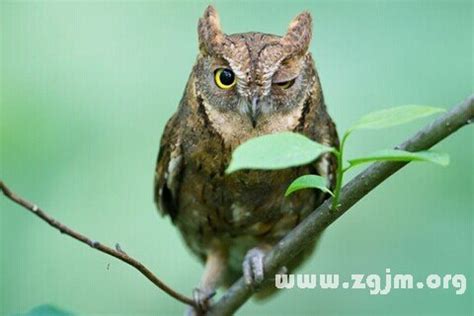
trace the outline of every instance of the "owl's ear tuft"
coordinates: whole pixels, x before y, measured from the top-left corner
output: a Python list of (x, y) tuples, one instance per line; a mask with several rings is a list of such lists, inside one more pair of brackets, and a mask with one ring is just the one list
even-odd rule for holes
[(285, 36), (281, 39), (281, 43), (287, 52), (291, 55), (301, 55), (305, 54), (309, 47), (312, 35), (312, 18), (310, 12), (305, 11), (296, 16), (289, 25), (288, 30)]
[(200, 51), (206, 54), (215, 54), (219, 52), (225, 39), (225, 36), (221, 29), (218, 13), (212, 5), (209, 5), (204, 12), (203, 17), (199, 18), (198, 29), (199, 47)]

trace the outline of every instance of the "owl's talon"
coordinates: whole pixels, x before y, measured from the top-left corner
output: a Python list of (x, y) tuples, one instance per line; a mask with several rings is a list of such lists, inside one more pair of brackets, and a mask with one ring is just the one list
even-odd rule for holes
[(210, 301), (212, 298), (216, 293), (216, 291), (209, 291), (203, 290), (199, 288), (195, 288), (192, 293), (193, 299), (198, 309), (197, 311), (196, 308), (192, 307), (187, 311), (186, 315), (190, 316), (193, 315), (203, 315), (208, 310)]
[(259, 286), (260, 286), (264, 279), (264, 266), (263, 268), (264, 260), (263, 261), (265, 254), (266, 256), (266, 252), (260, 248), (256, 247), (248, 251), (244, 259), (243, 264), (243, 272), (245, 281), (247, 285), (257, 290)]
[[(281, 266), (283, 267), (280, 267), (276, 273), (277, 274), (287, 274), (288, 272), (288, 270), (286, 266)], [(271, 279), (274, 280), (274, 278)]]

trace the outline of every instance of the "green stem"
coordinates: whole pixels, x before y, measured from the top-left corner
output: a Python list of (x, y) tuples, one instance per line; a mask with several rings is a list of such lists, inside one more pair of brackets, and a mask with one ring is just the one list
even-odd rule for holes
[(337, 166), (336, 181), (336, 185), (333, 198), (332, 209), (334, 211), (336, 211), (338, 206), (340, 193), (342, 187), (344, 170), (343, 165), (344, 143), (345, 145), (346, 140), (350, 133), (350, 131), (346, 131), (341, 141), (339, 151), (336, 151), (335, 153), (337, 160), (338, 168)]

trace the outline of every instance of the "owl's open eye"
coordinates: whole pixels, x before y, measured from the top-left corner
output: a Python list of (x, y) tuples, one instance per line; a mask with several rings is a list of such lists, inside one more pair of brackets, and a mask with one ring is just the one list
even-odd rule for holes
[(216, 70), (214, 74), (214, 78), (216, 85), (220, 88), (224, 90), (228, 90), (232, 88), (236, 83), (236, 78), (232, 70), (227, 68), (220, 68)]
[(283, 89), (287, 89), (291, 87), (294, 84), (295, 80), (296, 79), (292, 79), (292, 80), (281, 82), (275, 83), (275, 85), (276, 85)]

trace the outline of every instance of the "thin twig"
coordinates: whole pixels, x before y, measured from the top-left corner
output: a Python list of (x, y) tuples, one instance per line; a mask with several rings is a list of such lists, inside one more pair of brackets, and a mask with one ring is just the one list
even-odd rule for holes
[[(289, 259), (293, 258), (307, 246), (311, 243), (314, 238), (373, 189), (390, 176), (407, 164), (409, 162), (377, 162), (367, 168), (342, 188), (337, 212), (331, 210), (332, 199), (327, 200), (278, 243), (266, 256), (264, 262), (264, 270), (267, 278), (271, 278), (278, 269), (286, 264)], [(397, 147), (407, 151), (418, 151), (428, 149), (465, 125), (474, 122), (474, 94), (442, 116), (426, 126), (415, 135)], [(231, 315), (251, 297), (252, 291), (245, 283), (242, 277), (227, 290), (227, 292), (210, 308), (209, 315)]]
[(33, 213), (53, 227), (57, 229), (62, 233), (67, 235), (93, 248), (116, 258), (134, 267), (159, 288), (172, 297), (179, 301), (188, 305), (196, 307), (196, 306), (193, 300), (175, 291), (164, 283), (139, 261), (129, 256), (121, 249), (119, 244), (116, 244), (116, 249), (111, 248), (89, 238), (82, 234), (75, 231), (53, 218), (36, 205), (28, 201), (11, 191), (3, 181), (0, 181), (0, 188), (4, 195), (12, 201)]

